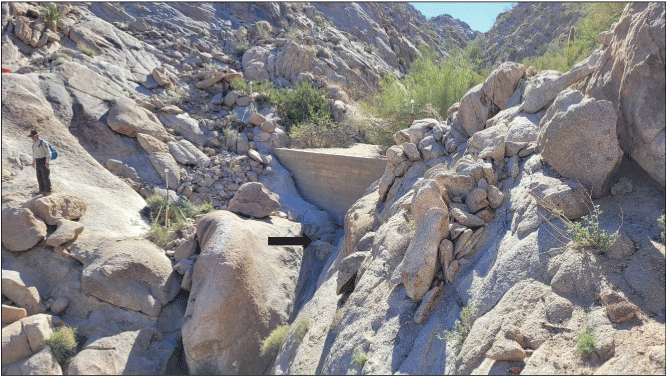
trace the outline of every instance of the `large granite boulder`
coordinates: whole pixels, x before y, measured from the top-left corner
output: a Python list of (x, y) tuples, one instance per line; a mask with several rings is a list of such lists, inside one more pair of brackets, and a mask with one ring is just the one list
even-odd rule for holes
[(111, 109), (108, 114), (107, 123), (112, 130), (130, 137), (136, 137), (137, 133), (142, 133), (150, 135), (160, 140), (164, 140), (168, 139), (168, 134), (155, 115), (149, 111), (137, 105), (133, 101), (127, 100), (118, 100)]
[(561, 175), (578, 181), (587, 187), (591, 192), (593, 198), (602, 196), (609, 188), (610, 178), (619, 165), (623, 153), (618, 144), (616, 134), (616, 123), (617, 117), (612, 103), (608, 101), (589, 98), (583, 98), (583, 94), (579, 91), (573, 90), (565, 90), (559, 94), (542, 119), (540, 125), (540, 131), (537, 142), (539, 151), (544, 159)]
[(192, 118), (188, 114), (182, 113), (184, 114), (160, 114), (159, 118), (166, 127), (172, 128), (186, 139), (196, 144), (203, 145), (206, 139), (204, 132), (200, 126), (198, 121)]
[(10, 250), (15, 252), (28, 250), (42, 240), (46, 235), (46, 226), (43, 221), (35, 217), (30, 209), (22, 208), (15, 208), (7, 207), (2, 210), (2, 242), (3, 246)]
[(33, 199), (23, 204), (23, 207), (30, 209), (36, 216), (42, 219), (49, 225), (56, 225), (59, 219), (75, 220), (81, 218), (86, 212), (88, 205), (86, 201), (82, 198), (71, 194), (61, 193), (52, 193), (54, 194)]
[(87, 293), (109, 303), (132, 310), (142, 312), (151, 316), (157, 316), (163, 306), (173, 299), (180, 289), (177, 274), (173, 272), (171, 263), (162, 250), (149, 241), (141, 239), (127, 239), (106, 245), (102, 251), (91, 255), (85, 259), (81, 279), (81, 287)]
[(659, 183), (664, 187), (666, 174), (665, 95), (666, 90), (665, 71), (665, 8), (663, 2), (632, 3), (627, 6), (615, 28), (611, 30), (612, 40), (600, 59), (586, 89), (586, 94), (598, 99), (612, 101), (617, 112), (617, 133), (621, 149), (628, 154)]
[(207, 366), (215, 368), (219, 373), (264, 374), (272, 362), (272, 358), (260, 356), (261, 343), (274, 328), (287, 322), (294, 307), (295, 289), (297, 284), (303, 251), (301, 247), (268, 246), (268, 237), (287, 236), (297, 236), (301, 231), (300, 224), (273, 216), (270, 221), (245, 219), (227, 211), (216, 211), (205, 216), (197, 225), (197, 235), (201, 245), (201, 251), (194, 268), (191, 292), (182, 326), (183, 343), (188, 365), (191, 369)]
[(404, 258), (393, 273), (400, 273), (402, 283), (404, 284), (408, 296), (414, 301), (418, 302), (423, 298), (430, 288), (433, 279), (437, 270), (438, 262), (438, 251), (440, 242), (448, 232), (448, 222), (449, 215), (447, 210), (435, 207), (426, 212), (422, 227), (416, 229), (416, 233), (406, 250)]
[(458, 111), (458, 120), (465, 131), (470, 138), (474, 133), (484, 129), (486, 121), (494, 116), (497, 112), (506, 108), (508, 102), (516, 88), (527, 67), (521, 64), (510, 62), (505, 62), (492, 72), (485, 81), (469, 90), (461, 99)]
[(256, 218), (263, 218), (268, 216), (275, 211), (280, 209), (279, 196), (265, 188), (263, 184), (258, 182), (249, 182), (242, 185), (231, 200), (229, 204), (229, 211)]
[(47, 310), (41, 301), (41, 297), (37, 288), (26, 283), (23, 276), (17, 271), (2, 269), (2, 294), (13, 302), (19, 307), (25, 309), (28, 315), (34, 315), (38, 313), (42, 313)]
[(149, 160), (155, 169), (166, 183), (167, 183), (169, 188), (174, 189), (178, 188), (180, 185), (180, 169), (172, 154), (165, 152), (154, 152), (149, 154)]

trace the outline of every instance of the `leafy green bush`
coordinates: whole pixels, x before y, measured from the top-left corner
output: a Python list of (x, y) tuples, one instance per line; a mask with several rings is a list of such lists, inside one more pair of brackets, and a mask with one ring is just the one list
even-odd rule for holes
[(295, 338), (296, 338), (298, 342), (302, 341), (302, 340), (309, 329), (311, 323), (309, 318), (301, 318), (301, 319), (297, 321), (294, 327), (293, 334)]
[(596, 348), (596, 339), (593, 332), (591, 327), (587, 327), (577, 338), (577, 353), (578, 353), (584, 356), (587, 356), (594, 352)]
[(444, 59), (440, 58), (435, 50), (431, 48), (427, 49), (422, 48), (422, 55), (412, 63), (410, 72), (402, 82), (391, 76), (384, 76), (380, 82), (381, 89), (373, 98), (364, 105), (367, 112), (384, 120), (383, 124), (372, 130), (369, 141), (387, 148), (393, 144), (392, 135), (399, 130), (409, 127), (412, 108), (410, 101), (415, 100), (414, 112), (416, 120), (426, 117), (434, 117), (431, 113), (425, 114), (420, 111), (421, 107), (429, 106), (435, 109), (437, 113), (435, 117), (445, 115), (449, 107), (456, 102), (473, 86), (484, 79), (473, 70), (474, 66), (463, 52), (456, 52)]
[(257, 33), (261, 38), (265, 39), (269, 38), (273, 30), (272, 26), (266, 21), (264, 20), (260, 20), (262, 21), (258, 21), (255, 25), (256, 27)]
[(299, 37), (299, 29), (295, 27), (290, 27), (290, 28), (286, 34), (286, 38), (292, 41), (296, 41)]
[(290, 146), (296, 148), (312, 148), (335, 147), (350, 147), (355, 141), (359, 130), (347, 123), (337, 124), (330, 122), (319, 124), (310, 121), (306, 121), (291, 127), (289, 133), (291, 144)]
[(289, 326), (287, 325), (276, 327), (263, 342), (261, 348), (261, 356), (265, 356), (274, 352), (278, 350), (280, 346), (283, 342), (289, 330)]
[[(460, 313), (460, 319), (455, 321), (453, 329), (449, 331), (444, 331), (444, 338), (448, 341), (452, 343), (456, 352), (459, 352), (463, 344), (470, 332), (475, 319), (476, 311), (473, 307), (468, 305), (468, 306), (463, 307)], [(443, 339), (439, 335), (438, 338)]]
[(366, 352), (361, 352), (363, 351), (355, 350), (352, 356), (353, 362), (353, 363), (359, 367), (362, 368), (368, 359), (368, 356)]
[(317, 58), (322, 58), (329, 59), (333, 56), (332, 55), (331, 51), (327, 48), (322, 47), (318, 49), (317, 54), (316, 53)]
[(58, 10), (58, 6), (56, 4), (52, 4), (45, 7), (41, 9), (40, 13), (40, 17), (45, 21), (56, 21), (62, 18), (62, 13)]
[(665, 215), (663, 214), (657, 219), (658, 225), (662, 231), (660, 235), (661, 235), (661, 238), (662, 242), (665, 242), (666, 236), (666, 232)]
[(209, 202), (198, 206), (192, 204), (188, 199), (183, 199), (178, 202), (168, 201), (162, 196), (157, 194), (146, 199), (147, 205), (150, 209), (151, 227), (145, 237), (161, 247), (163, 247), (169, 242), (175, 238), (176, 232), (181, 230), (186, 225), (188, 219), (200, 214), (204, 214), (212, 211), (212, 206)]
[(325, 28), (326, 26), (326, 20), (320, 16), (318, 15), (313, 18), (313, 23), (316, 27), (321, 28)]
[(77, 346), (76, 335), (76, 328), (66, 327), (68, 326), (62, 326), (52, 333), (50, 337), (45, 342), (50, 348), (53, 355), (61, 366), (65, 367), (76, 353)]
[(92, 48), (88, 47), (89, 46), (82, 42), (81, 42), (77, 44), (78, 50), (87, 55), (91, 57), (93, 57), (97, 54), (96, 53)]
[(328, 104), (327, 93), (316, 89), (306, 82), (296, 85), (295, 89), (284, 88), (271, 92), (270, 99), (276, 106), (283, 118), (288, 130), (293, 126), (309, 121), (318, 125), (330, 125), (332, 121)]
[(582, 217), (579, 222), (567, 221), (564, 222), (567, 228), (571, 240), (581, 247), (597, 249), (601, 252), (606, 252), (615, 242), (619, 236), (619, 229), (611, 234), (600, 228), (599, 221), (599, 216), (603, 213), (600, 209), (600, 205), (594, 205), (592, 211), (589, 215)]

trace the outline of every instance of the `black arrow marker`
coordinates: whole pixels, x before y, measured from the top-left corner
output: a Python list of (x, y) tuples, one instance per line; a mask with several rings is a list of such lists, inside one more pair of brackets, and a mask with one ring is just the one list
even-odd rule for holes
[(268, 237), (268, 246), (283, 246), (296, 245), (300, 245), (304, 247), (308, 247), (312, 241), (305, 233), (302, 237)]

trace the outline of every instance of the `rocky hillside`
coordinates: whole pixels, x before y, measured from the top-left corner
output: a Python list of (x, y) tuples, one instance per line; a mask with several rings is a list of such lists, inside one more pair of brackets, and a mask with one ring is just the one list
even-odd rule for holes
[(527, 57), (543, 55), (550, 43), (554, 41), (565, 41), (581, 17), (587, 13), (576, 3), (526, 3), (518, 3), (509, 10), (500, 14), (492, 28), (483, 35), (483, 62), (486, 66), (507, 61), (521, 61)]
[[(326, 110), (338, 124), (356, 109), (354, 90), (374, 89), (384, 74), (402, 75), (419, 55), (417, 44), (431, 40), (442, 50), (467, 43), (473, 34), (465, 24), (439, 16), (430, 32), (412, 7), (375, 3), (4, 3), (2, 7), (2, 66), (2, 104), (2, 374), (396, 374), (664, 373), (666, 320), (663, 219), (666, 155), (665, 12), (663, 3), (629, 3), (617, 23), (598, 37), (602, 46), (567, 72), (541, 70), (505, 61), (449, 108), (445, 119), (421, 119), (394, 134), (383, 175), (349, 209), (342, 224), (301, 197), (291, 175), (272, 152), (289, 144), (285, 116), (245, 82), (266, 80), (281, 88), (306, 83), (329, 94)], [(50, 166), (54, 194), (38, 195), (27, 133), (33, 128), (60, 153)], [(269, 246), (269, 238), (305, 236), (313, 241), (305, 246)], [(521, 3), (508, 13), (527, 19), (525, 8), (541, 5)], [(546, 21), (549, 38), (568, 27)]]

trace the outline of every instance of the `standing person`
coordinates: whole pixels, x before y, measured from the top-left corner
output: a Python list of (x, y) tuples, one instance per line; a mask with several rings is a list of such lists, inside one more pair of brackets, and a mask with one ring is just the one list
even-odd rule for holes
[(51, 194), (50, 170), (49, 166), (51, 159), (51, 154), (48, 142), (44, 140), (41, 140), (36, 130), (32, 130), (28, 136), (33, 140), (32, 150), (33, 152), (33, 160), (32, 167), (36, 169), (37, 178), (39, 186), (39, 193), (47, 195)]

